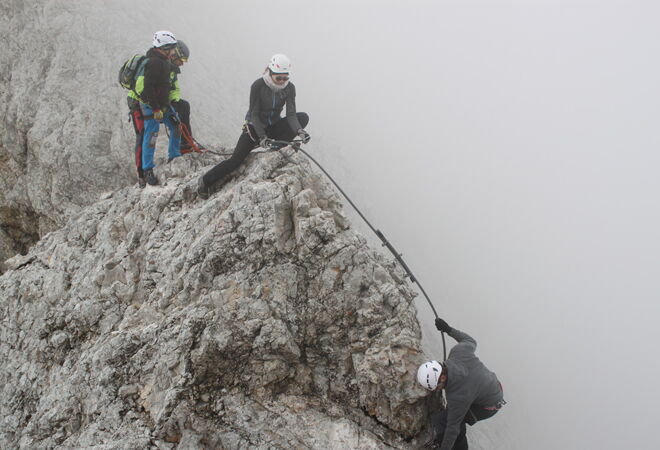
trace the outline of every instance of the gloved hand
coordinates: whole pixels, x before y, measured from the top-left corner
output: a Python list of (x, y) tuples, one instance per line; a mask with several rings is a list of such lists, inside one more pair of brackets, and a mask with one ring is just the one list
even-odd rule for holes
[(163, 110), (157, 109), (155, 110), (153, 110), (153, 118), (158, 121), (163, 123), (163, 119), (164, 115), (162, 111)]
[(269, 138), (265, 136), (261, 138), (260, 142), (260, 146), (264, 148), (265, 149), (271, 149), (272, 147), (272, 140)]
[(303, 129), (299, 129), (297, 135), (301, 138), (302, 142), (302, 143), (306, 144), (311, 140), (311, 136)]
[(450, 333), (452, 331), (452, 327), (449, 326), (447, 322), (440, 318), (436, 318), (435, 321), (435, 325), (438, 330), (446, 333)]

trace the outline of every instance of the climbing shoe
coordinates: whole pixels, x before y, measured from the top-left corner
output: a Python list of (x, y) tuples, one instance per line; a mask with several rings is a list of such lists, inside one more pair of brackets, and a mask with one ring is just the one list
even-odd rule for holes
[(147, 184), (152, 185), (158, 185), (159, 183), (158, 179), (153, 172), (153, 169), (149, 169), (144, 171), (144, 177), (146, 181)]
[(197, 193), (199, 197), (205, 200), (209, 198), (211, 194), (211, 190), (209, 186), (204, 182), (203, 176), (199, 178), (198, 183)]
[(140, 189), (142, 189), (146, 187), (146, 181), (144, 177), (139, 177), (138, 180), (138, 185)]

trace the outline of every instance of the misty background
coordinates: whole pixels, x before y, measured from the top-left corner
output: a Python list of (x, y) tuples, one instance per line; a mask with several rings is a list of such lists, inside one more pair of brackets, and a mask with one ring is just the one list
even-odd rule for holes
[[(404, 257), (427, 291), (442, 318), (478, 339), (477, 355), (501, 378), (509, 404), (494, 418), (469, 429), (468, 436), (477, 449), (654, 449), (660, 446), (654, 428), (660, 391), (657, 385), (660, 300), (659, 132), (660, 116), (658, 2), (629, 0), (449, 1), (186, 1), (146, 1), (154, 7), (152, 17), (134, 17), (126, 0), (112, 4), (125, 21), (116, 37), (127, 53), (115, 56), (119, 65), (129, 55), (149, 48), (154, 30), (169, 29), (190, 46), (191, 56), (180, 77), (183, 97), (192, 103), (192, 126), (200, 142), (234, 147), (246, 112), (250, 84), (261, 75), (272, 53), (285, 53), (292, 59), (298, 109), (309, 113), (312, 141), (306, 148), (339, 183), (377, 228), (381, 229)], [(421, 297), (418, 306), (429, 357), (442, 359), (442, 350), (430, 308)]]

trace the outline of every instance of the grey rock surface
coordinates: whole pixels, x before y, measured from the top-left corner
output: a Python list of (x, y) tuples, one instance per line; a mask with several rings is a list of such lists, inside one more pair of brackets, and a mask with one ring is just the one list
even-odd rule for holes
[(129, 187), (101, 195), (97, 202), (73, 215), (65, 226), (46, 235), (27, 254), (7, 260), (7, 272), (0, 277), (0, 387), (0, 448), (320, 448), (413, 448), (423, 427), (427, 408), (425, 393), (414, 383), (414, 373), (422, 358), (414, 297), (401, 269), (367, 246), (365, 239), (351, 228), (335, 192), (302, 155), (289, 150), (252, 155), (226, 184), (206, 202), (195, 195), (196, 180), (213, 161), (206, 155), (186, 155), (156, 169), (163, 185), (144, 189)]
[[(66, 211), (91, 203), (89, 195), (99, 191), (101, 187), (115, 189), (127, 183), (118, 175), (120, 158), (112, 150), (112, 142), (117, 139), (116, 120), (108, 120), (113, 107), (109, 96), (100, 95), (97, 81), (110, 79), (102, 58), (89, 55), (103, 55), (103, 39), (93, 38), (111, 30), (98, 17), (95, 21), (82, 1), (25, 1), (14, 0), (0, 3), (0, 28), (5, 39), (0, 56), (0, 116), (0, 225), (0, 258), (4, 259), (18, 252), (22, 253), (41, 236), (66, 222)], [(79, 183), (85, 183), (90, 190), (79, 190)], [(80, 20), (81, 16), (88, 16), (90, 20)]]
[[(127, 120), (126, 92), (119, 85), (116, 78), (121, 63), (130, 55), (147, 50), (151, 31), (146, 31), (139, 21), (143, 15), (135, 10), (135, 3), (125, 0), (3, 0), (0, 4), (0, 34), (4, 37), (0, 52), (0, 262), (18, 253), (24, 254), (41, 236), (64, 225), (70, 215), (95, 201), (100, 193), (114, 190), (133, 184), (136, 178), (132, 155), (133, 129)], [(158, 23), (159, 11), (152, 11), (151, 19)]]

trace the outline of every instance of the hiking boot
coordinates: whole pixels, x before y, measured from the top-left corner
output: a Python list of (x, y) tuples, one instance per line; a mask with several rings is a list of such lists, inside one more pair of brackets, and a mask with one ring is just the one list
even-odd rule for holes
[(153, 169), (149, 169), (144, 171), (144, 177), (146, 181), (149, 185), (158, 185), (159, 183), (158, 179), (157, 178), (153, 172)]
[(209, 186), (204, 182), (203, 176), (199, 178), (198, 183), (197, 193), (199, 197), (205, 200), (209, 198), (211, 194), (211, 190)]
[(138, 179), (139, 187), (140, 189), (144, 189), (146, 186), (146, 181), (144, 177), (139, 177)]

